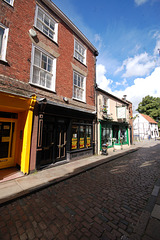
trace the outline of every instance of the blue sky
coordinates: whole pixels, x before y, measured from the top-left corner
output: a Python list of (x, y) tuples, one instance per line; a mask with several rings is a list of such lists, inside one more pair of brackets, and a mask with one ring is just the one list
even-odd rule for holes
[(75, 0), (52, 0), (83, 33), (99, 51), (99, 55), (97, 58), (97, 83), (99, 87), (121, 98), (124, 94), (127, 95), (127, 99), (132, 102), (134, 111), (135, 111), (140, 101), (147, 95), (155, 96), (156, 97), (160, 96), (160, 58), (158, 50), (160, 47), (160, 0), (101, 0), (97, 1), (93, 0), (83, 0), (79, 1)]

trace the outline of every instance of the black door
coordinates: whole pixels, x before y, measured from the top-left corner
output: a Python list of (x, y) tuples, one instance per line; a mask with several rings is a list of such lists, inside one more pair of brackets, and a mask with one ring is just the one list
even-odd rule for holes
[(56, 161), (58, 161), (66, 159), (66, 152), (67, 136), (67, 128), (65, 120), (57, 120), (56, 135)]

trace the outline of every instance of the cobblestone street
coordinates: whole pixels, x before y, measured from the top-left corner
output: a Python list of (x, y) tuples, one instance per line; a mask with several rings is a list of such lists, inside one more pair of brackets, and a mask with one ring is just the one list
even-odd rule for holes
[(74, 240), (78, 239), (85, 240), (89, 239), (93, 240), (100, 239), (104, 240), (127, 239), (131, 236), (138, 221), (145, 207), (150, 196), (155, 182), (160, 176), (160, 144), (157, 142), (152, 142), (150, 147), (146, 146), (131, 154), (118, 158), (115, 160), (104, 164), (91, 170), (78, 175), (23, 198), (17, 200), (5, 205), (0, 208), (0, 240), (9, 239), (16, 240), (39, 239), (43, 240), (50, 239), (62, 240), (65, 239)]

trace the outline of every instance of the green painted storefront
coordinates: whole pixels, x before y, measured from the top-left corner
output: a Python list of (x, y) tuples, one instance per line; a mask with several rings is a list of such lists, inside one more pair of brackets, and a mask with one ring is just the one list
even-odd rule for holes
[[(108, 145), (108, 148), (110, 148), (118, 146), (129, 145), (129, 127), (128, 123), (125, 122), (123, 123), (99, 120), (100, 124), (100, 150), (102, 150), (102, 146), (106, 144)], [(115, 141), (112, 140), (114, 139)]]

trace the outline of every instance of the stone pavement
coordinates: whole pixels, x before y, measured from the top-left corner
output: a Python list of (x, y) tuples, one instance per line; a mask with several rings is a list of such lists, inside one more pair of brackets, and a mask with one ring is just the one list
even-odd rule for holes
[[(159, 147), (155, 148), (159, 141), (145, 141), (136, 144), (128, 150), (124, 150), (111, 153), (109, 156), (95, 156), (74, 162), (69, 163), (26, 176), (18, 180), (10, 181), (6, 182), (0, 189), (1, 206), (0, 211), (0, 239), (12, 239), (16, 240), (39, 239), (57, 239), (61, 240), (66, 239), (72, 240), (77, 239), (105, 240), (126, 239), (143, 240), (160, 239), (160, 181), (158, 180), (160, 176), (159, 163), (160, 156), (156, 153)], [(27, 195), (23, 198), (19, 198), (19, 196)], [(17, 198), (16, 202), (10, 200)], [(38, 192), (42, 187), (44, 190)], [(14, 190), (14, 183), (17, 187)]]
[(38, 190), (39, 189), (46, 187), (52, 184), (63, 180), (80, 173), (88, 170), (106, 162), (108, 162), (117, 158), (138, 150), (140, 146), (145, 146), (143, 145), (150, 144), (147, 140), (143, 142), (136, 142), (136, 144), (131, 146), (128, 148), (121, 150), (117, 150), (114, 152), (110, 151), (109, 155), (96, 155), (78, 160), (77, 161), (73, 161), (60, 165), (55, 166), (52, 168), (50, 168), (30, 174), (26, 176), (12, 180), (0, 183), (0, 205), (9, 201), (25, 195)]

